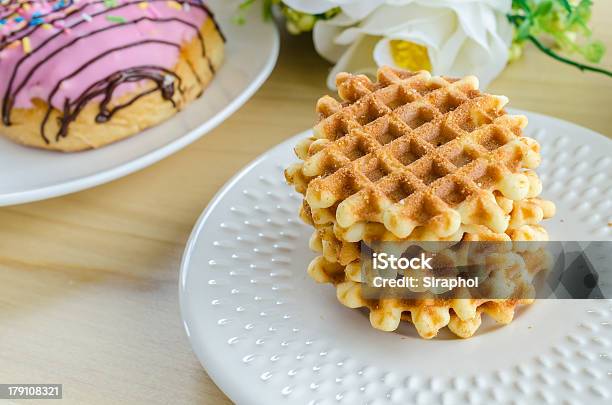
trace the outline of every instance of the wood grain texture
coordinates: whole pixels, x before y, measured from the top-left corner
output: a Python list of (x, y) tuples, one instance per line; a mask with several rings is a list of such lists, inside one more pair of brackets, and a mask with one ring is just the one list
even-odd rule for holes
[[(184, 150), (147, 169), (106, 185), (72, 195), (43, 202), (0, 209), (0, 383), (64, 383), (64, 403), (86, 404), (221, 404), (230, 402), (208, 377), (193, 354), (182, 328), (177, 293), (178, 270), (183, 248), (194, 222), (217, 190), (238, 170), (258, 155), (286, 138), (311, 126), (314, 119), (314, 104), (319, 96), (328, 92), (324, 85), (329, 66), (316, 55), (308, 36), (290, 37), (284, 36), (279, 63), (268, 82), (242, 109), (210, 134)], [(551, 60), (530, 47), (524, 58), (508, 67), (489, 89), (492, 93), (509, 95), (513, 107), (528, 109), (569, 120), (608, 135), (612, 133), (612, 80), (601, 75), (585, 74)], [(595, 35), (606, 43), (609, 50), (603, 64), (612, 68), (612, 28), (607, 20), (612, 13), (612, 2), (597, 2), (594, 15)]]

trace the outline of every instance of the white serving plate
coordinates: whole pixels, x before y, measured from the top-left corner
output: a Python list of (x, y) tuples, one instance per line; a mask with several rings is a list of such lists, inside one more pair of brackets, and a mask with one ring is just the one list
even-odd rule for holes
[[(241, 404), (300, 403), (304, 404), (411, 403), (423, 404), (504, 403), (610, 403), (612, 396), (612, 302), (607, 300), (543, 300), (519, 310), (513, 323), (500, 328), (487, 318), (475, 336), (464, 341), (443, 333), (433, 340), (420, 340), (410, 324), (403, 325), (396, 334), (374, 330), (363, 312), (343, 307), (336, 299), (333, 286), (317, 284), (306, 275), (306, 268), (313, 255), (306, 244), (312, 231), (296, 217), (301, 197), (284, 183), (283, 168), (296, 159), (291, 149), (304, 132), (272, 149), (247, 166), (220, 191), (196, 224), (185, 252), (180, 277), (180, 299), (185, 327), (195, 352), (211, 377), (232, 400)], [(545, 196), (557, 202), (557, 215), (545, 224), (553, 240), (610, 240), (612, 236), (612, 141), (592, 131), (567, 122), (533, 113), (522, 112), (530, 118), (527, 133), (541, 142), (543, 161), (539, 171), (545, 187)]]
[(279, 34), (273, 22), (264, 22), (257, 13), (253, 13), (247, 24), (240, 26), (231, 21), (236, 12), (239, 1), (211, 0), (207, 2), (213, 11), (227, 39), (225, 61), (212, 82), (201, 97), (167, 122), (133, 137), (97, 150), (69, 154), (25, 148), (0, 137), (0, 206), (23, 203), (50, 198), (78, 191), (108, 182), (146, 167), (182, 149), (216, 127), (239, 108), (255, 93), (268, 77), (276, 63), (279, 49)]

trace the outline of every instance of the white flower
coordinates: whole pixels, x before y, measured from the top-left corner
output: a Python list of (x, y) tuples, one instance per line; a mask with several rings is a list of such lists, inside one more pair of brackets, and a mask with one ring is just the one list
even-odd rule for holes
[(388, 65), (411, 70), (428, 69), (435, 75), (462, 76), (472, 74), (478, 76), (483, 89), (505, 68), (512, 36), (512, 29), (505, 16), (511, 7), (511, 0), (284, 0), (285, 4), (299, 11), (311, 14), (319, 14), (339, 6), (341, 12), (330, 20), (317, 21), (313, 31), (314, 44), (319, 54), (336, 64), (330, 73), (327, 85), (333, 89), (336, 73), (343, 71), (358, 73), (374, 74), (378, 65)]

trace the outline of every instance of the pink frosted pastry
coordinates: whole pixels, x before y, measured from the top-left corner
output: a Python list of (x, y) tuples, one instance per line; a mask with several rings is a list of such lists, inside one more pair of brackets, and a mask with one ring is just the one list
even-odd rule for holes
[(200, 96), (222, 62), (224, 40), (212, 14), (201, 0), (170, 1), (162, 0), (98, 0), (20, 1), (0, 0), (0, 92), (2, 111), (0, 133), (20, 143), (41, 148), (70, 151), (99, 147), (135, 134), (168, 118), (188, 103)]

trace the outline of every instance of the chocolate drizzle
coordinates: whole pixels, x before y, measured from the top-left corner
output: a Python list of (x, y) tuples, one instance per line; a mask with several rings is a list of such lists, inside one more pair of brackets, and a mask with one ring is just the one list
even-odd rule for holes
[[(61, 116), (58, 117), (59, 129), (54, 137), (56, 141), (68, 135), (69, 124), (75, 120), (86, 105), (95, 99), (101, 99), (98, 113), (95, 119), (96, 123), (105, 123), (112, 119), (116, 112), (131, 105), (139, 99), (149, 94), (159, 91), (163, 99), (168, 100), (176, 108), (174, 98), (176, 85), (182, 94), (181, 79), (176, 73), (159, 66), (138, 66), (115, 72), (93, 84), (74, 100), (64, 99)], [(136, 19), (98, 29), (79, 36), (63, 46), (55, 50), (43, 60), (32, 67), (21, 82), (15, 83), (18, 70), (29, 57), (42, 49), (64, 33), (60, 31), (49, 37), (30, 52), (25, 54), (15, 65), (8, 81), (8, 85), (2, 99), (2, 120), (5, 125), (11, 125), (11, 112), (18, 94), (22, 91), (33, 76), (48, 60), (80, 41), (102, 32), (143, 21), (147, 21), (157, 24), (172, 23), (180, 23), (195, 31), (202, 48), (202, 55), (207, 60), (210, 70), (215, 71), (207, 55), (205, 43), (199, 28), (195, 25), (179, 18), (141, 17)], [(86, 62), (56, 84), (47, 99), (48, 108), (41, 126), (41, 136), (47, 144), (51, 141), (44, 131), (53, 110), (52, 101), (64, 82), (74, 77), (92, 64), (115, 52), (133, 47), (154, 44), (174, 47), (180, 50), (182, 44), (161, 40), (148, 39), (107, 50)], [(143, 86), (144, 90), (123, 104), (110, 107), (116, 88), (125, 83), (136, 83), (138, 82), (152, 82), (153, 86)], [(30, 35), (41, 27), (37, 26), (26, 26), (0, 39), (0, 51), (8, 46), (15, 40)], [(226, 41), (212, 13), (201, 0), (181, 2), (203, 10), (212, 20), (224, 41)], [(94, 18), (122, 8), (140, 3), (142, 0), (124, 2), (89, 15)], [(82, 13), (88, 6), (106, 2), (101, 0), (79, 5), (60, 17), (49, 21), (53, 22), (64, 19), (76, 13)], [(66, 28), (72, 29), (87, 21), (80, 20)], [(188, 63), (197, 81), (201, 83), (201, 78), (197, 75), (193, 66)], [(149, 4), (166, 0), (148, 0)], [(71, 6), (73, 2), (65, 2)]]
[[(131, 105), (139, 99), (149, 94), (159, 91), (164, 99), (169, 101), (176, 107), (173, 97), (175, 93), (175, 82), (177, 82), (179, 91), (182, 92), (182, 81), (180, 77), (170, 70), (155, 66), (140, 66), (116, 72), (92, 85), (74, 101), (66, 99), (64, 103), (63, 114), (59, 122), (60, 128), (55, 137), (56, 141), (67, 135), (69, 123), (76, 119), (83, 108), (91, 101), (103, 95), (103, 98), (99, 105), (99, 111), (94, 120), (98, 123), (104, 123), (109, 121), (116, 112)], [(155, 86), (138, 94), (125, 103), (109, 108), (115, 90), (120, 84), (138, 82), (148, 80), (154, 82)], [(48, 142), (45, 132), (45, 127), (53, 108), (48, 108), (41, 126), (41, 133), (44, 139)]]
[[(104, 98), (100, 104), (100, 111), (96, 117), (96, 122), (100, 123), (104, 123), (110, 120), (115, 113), (121, 109), (129, 106), (143, 96), (154, 92), (159, 91), (164, 99), (170, 101), (175, 108), (176, 104), (173, 98), (175, 92), (174, 81), (179, 80), (178, 88), (182, 93), (181, 81), (180, 77), (168, 70), (153, 66), (144, 66), (128, 69), (114, 74), (99, 83), (103, 85), (84, 96), (77, 102), (77, 106), (85, 104), (89, 99), (94, 98), (101, 94), (104, 94)], [(122, 83), (137, 82), (146, 79), (152, 81), (156, 84), (156, 86), (134, 97), (127, 102), (110, 109), (108, 107), (115, 89)]]

